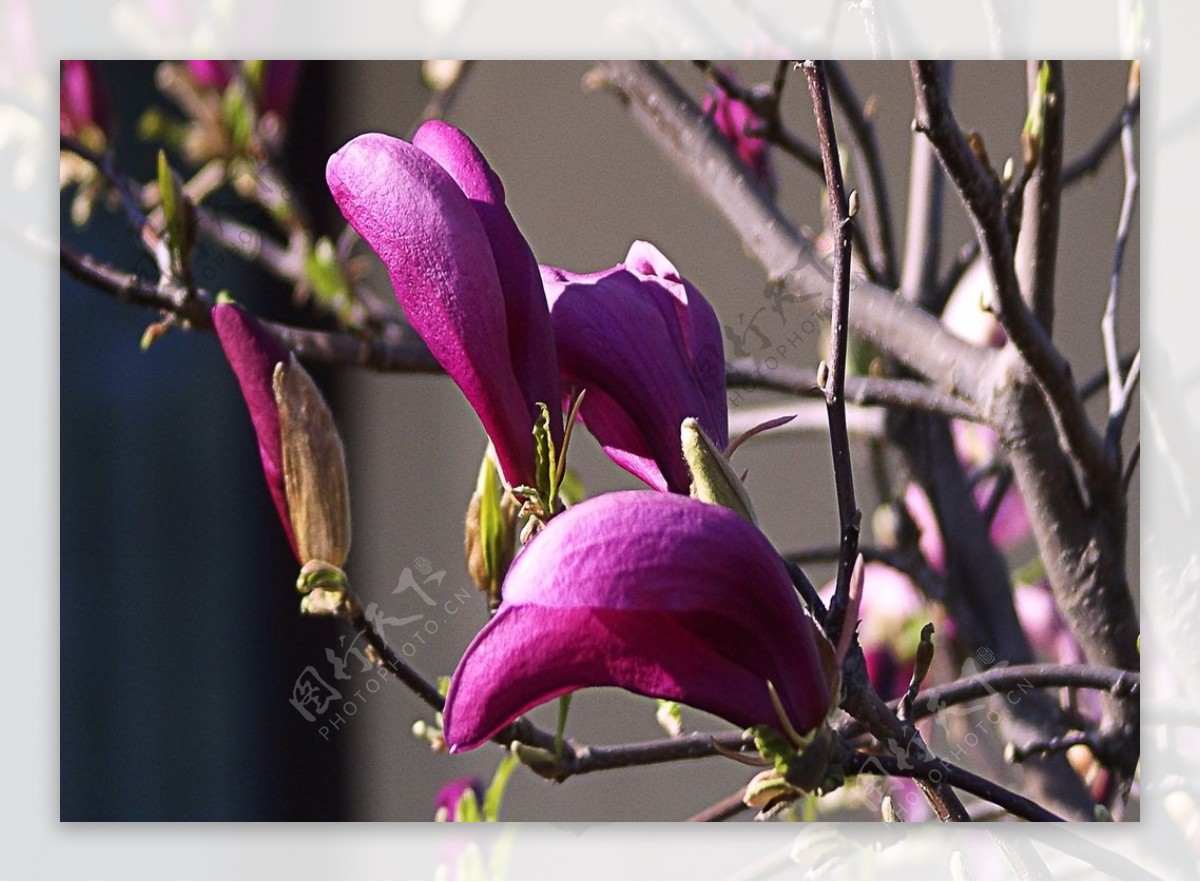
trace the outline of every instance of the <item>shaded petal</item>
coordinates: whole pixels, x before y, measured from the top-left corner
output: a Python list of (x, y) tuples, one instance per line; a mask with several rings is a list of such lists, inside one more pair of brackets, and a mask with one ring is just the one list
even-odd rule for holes
[(259, 111), (263, 113), (271, 112), (286, 120), (301, 73), (301, 61), (274, 60), (264, 62), (263, 80), (261, 94), (259, 101)]
[[(441, 165), (457, 183), (475, 210), (489, 241), (502, 291), (507, 323), (509, 347), (514, 373), (526, 396), (532, 420), (537, 417), (536, 404), (545, 403), (554, 415), (561, 399), (552, 327), (536, 259), (506, 206), (503, 185), (474, 143), (456, 127), (438, 120), (431, 120), (420, 126), (412, 142)], [(551, 419), (551, 428), (557, 446), (562, 440), (561, 420)]]
[(813, 624), (801, 607), (779, 556), (759, 530), (731, 510), (670, 494), (632, 491), (605, 495), (579, 504), (553, 519), (517, 558), (504, 585), (504, 604), (467, 650), (451, 682), (444, 714), (444, 732), (452, 750), (468, 750), (487, 740), (524, 711), (564, 693), (589, 686), (617, 686), (647, 696), (681, 701), (742, 726), (780, 725), (765, 683), (774, 682), (792, 724), (802, 732), (822, 722), (830, 706), (829, 684), (821, 667)]
[(690, 480), (680, 447), (680, 424), (688, 417), (696, 418), (708, 435), (722, 449), (729, 443), (723, 355), (719, 324), (709, 304), (652, 245), (638, 241), (631, 249), (626, 263), (594, 274), (577, 274), (551, 267), (542, 267), (542, 277), (551, 310), (563, 388), (588, 391), (580, 416), (613, 460), (656, 488), (686, 493)]
[(273, 374), (276, 365), (288, 360), (288, 351), (252, 316), (233, 304), (220, 304), (213, 308), (212, 317), (218, 338), (237, 379), (248, 408), (257, 439), (264, 473), (269, 490), (294, 553), (298, 553), (286, 499), (279, 415), (273, 388)]
[(345, 218), (381, 258), (409, 321), (476, 411), (495, 446), (502, 470), (509, 484), (534, 484), (533, 422), (521, 388), (513, 372), (502, 289), (488, 238), (475, 209), (453, 178), (431, 156), (412, 144), (381, 134), (366, 134), (353, 139), (330, 158), (327, 168), (327, 183)]

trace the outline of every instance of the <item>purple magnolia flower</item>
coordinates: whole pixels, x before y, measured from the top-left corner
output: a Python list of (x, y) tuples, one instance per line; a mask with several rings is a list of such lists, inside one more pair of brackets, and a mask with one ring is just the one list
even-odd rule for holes
[(681, 452), (680, 427), (684, 419), (694, 417), (719, 449), (728, 446), (728, 421), (721, 327), (709, 303), (652, 244), (638, 241), (632, 245), (624, 263), (594, 274), (578, 274), (543, 266), (542, 277), (551, 311), (563, 389), (587, 389), (580, 418), (613, 460), (654, 488), (686, 494), (691, 480)]
[(300, 557), (289, 514), (284, 477), (280, 418), (273, 387), (273, 375), (276, 365), (289, 359), (288, 351), (264, 329), (254, 317), (232, 303), (214, 306), (212, 317), (219, 340), (238, 381), (247, 405), (258, 442), (260, 456), (267, 485), (294, 553)]
[(472, 750), (529, 709), (571, 691), (592, 686), (616, 686), (647, 696), (679, 701), (746, 727), (762, 724), (781, 727), (766, 683), (775, 686), (791, 725), (802, 733), (822, 723), (831, 705), (830, 677), (823, 668), (815, 627), (802, 607), (779, 557), (760, 531), (732, 510), (673, 494), (626, 490), (590, 499), (555, 517), (519, 554), (505, 581), (503, 604), (467, 649), (451, 681), (444, 712), (444, 736), (452, 751)]
[(68, 60), (61, 63), (60, 100), (60, 129), (62, 134), (77, 138), (90, 131), (97, 131), (106, 138), (111, 135), (113, 119), (111, 103), (102, 79), (98, 62)]
[(382, 259), (408, 320), (478, 414), (495, 447), (500, 466), (509, 485), (536, 485), (533, 429), (540, 402), (551, 408), (550, 428), (556, 445), (561, 444), (562, 426), (553, 334), (534, 256), (506, 208), (502, 184), (473, 143), (460, 131), (440, 121), (425, 122), (411, 143), (381, 134), (366, 134), (351, 140), (329, 160), (326, 181), (345, 218)]
[(464, 777), (447, 782), (438, 792), (435, 798), (435, 820), (439, 820), (453, 822), (459, 820), (457, 815), (461, 798), (468, 792), (474, 793), (477, 805), (482, 806), (484, 799), (484, 788), (482, 783), (477, 777)]
[[(769, 191), (774, 192), (776, 188), (775, 176), (768, 142), (762, 138), (747, 133), (763, 123), (761, 117), (746, 103), (733, 97), (717, 85), (704, 98), (703, 113), (710, 115), (716, 128), (732, 145), (739, 159)], [(732, 72), (724, 71), (727, 77), (733, 79)]]

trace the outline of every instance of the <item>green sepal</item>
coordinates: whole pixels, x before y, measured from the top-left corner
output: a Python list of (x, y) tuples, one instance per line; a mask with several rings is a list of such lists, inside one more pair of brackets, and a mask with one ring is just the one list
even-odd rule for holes
[(476, 486), (470, 501), (465, 522), (464, 546), (469, 574), (476, 585), (487, 596), (489, 609), (494, 612), (501, 602), (501, 587), (514, 555), (519, 511), (519, 507), (512, 495), (507, 493), (495, 457), (493, 448), (489, 445), (482, 460)]
[(550, 430), (551, 420), (549, 408), (546, 403), (538, 402), (538, 414), (533, 427), (535, 443), (537, 493), (547, 509), (548, 514), (556, 496), (557, 486), (557, 453)]

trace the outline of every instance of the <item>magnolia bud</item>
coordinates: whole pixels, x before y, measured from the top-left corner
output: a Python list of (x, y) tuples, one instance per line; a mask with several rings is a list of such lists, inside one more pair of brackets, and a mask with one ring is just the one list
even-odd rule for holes
[(695, 419), (687, 418), (681, 425), (681, 438), (683, 453), (692, 479), (690, 494), (692, 498), (711, 503), (722, 505), (737, 512), (752, 524), (758, 524), (753, 506), (743, 483), (738, 477), (726, 457), (706, 434)]
[(323, 561), (336, 568), (344, 566), (350, 546), (350, 516), (346, 469), (342, 444), (328, 407), (312, 379), (293, 356), (275, 367), (273, 385), (279, 416), (284, 480), (289, 515), (299, 558), (304, 561)]

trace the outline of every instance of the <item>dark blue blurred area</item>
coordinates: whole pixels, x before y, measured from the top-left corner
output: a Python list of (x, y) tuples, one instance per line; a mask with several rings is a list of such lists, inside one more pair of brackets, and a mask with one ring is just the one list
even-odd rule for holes
[[(298, 675), (338, 640), (335, 622), (301, 618), (293, 585), (297, 568), (267, 494), (245, 405), (214, 336), (173, 330), (143, 354), (138, 339), (156, 315), (115, 301), (62, 275), (60, 332), (61, 820), (253, 820), (334, 819), (345, 816), (344, 758), (336, 740), (325, 741), (288, 701)], [(136, 140), (136, 119), (150, 103), (167, 104), (153, 88), (153, 63), (105, 63), (104, 72), (120, 112), (119, 155), (126, 171), (141, 182), (153, 174), (154, 149)], [(66, 197), (61, 202), (63, 240), (118, 267), (147, 272), (148, 264), (123, 216), (99, 206), (86, 229), (71, 227)], [(217, 269), (218, 287), (270, 314), (288, 316), (288, 292), (274, 281), (230, 257), (204, 251), (196, 259)], [(306, 70), (298, 99), (316, 106), (324, 99), (319, 70)], [(322, 163), (318, 138), (311, 158), (302, 151), (289, 161)]]

